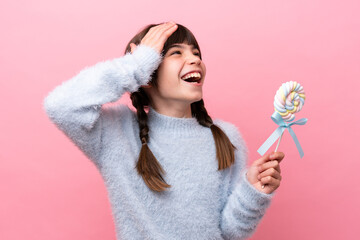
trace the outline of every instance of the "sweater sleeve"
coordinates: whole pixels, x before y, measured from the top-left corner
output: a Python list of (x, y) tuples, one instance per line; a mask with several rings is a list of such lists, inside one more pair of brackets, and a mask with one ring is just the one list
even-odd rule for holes
[(247, 154), (247, 149), (245, 143), (235, 125), (231, 125), (230, 128), (232, 137), (230, 138), (232, 143), (236, 146), (235, 155), (235, 163), (231, 168), (230, 173), (230, 183), (227, 200), (222, 211), (220, 226), (224, 239), (245, 239), (251, 236), (254, 232), (257, 226), (264, 215), (266, 210), (267, 209), (274, 194), (266, 194), (259, 191), (248, 182), (246, 175), (247, 170), (246, 166)]
[(116, 101), (126, 92), (132, 92), (137, 91), (140, 86), (147, 84), (154, 70), (156, 70), (161, 61), (161, 55), (154, 49), (144, 45), (139, 45), (133, 54), (128, 53), (122, 57), (111, 60), (100, 62), (91, 67), (87, 67), (81, 71), (74, 77), (58, 86), (46, 96), (43, 102), (43, 107), (50, 120), (61, 130), (92, 160), (97, 164), (98, 157), (101, 151), (102, 129), (104, 118), (102, 108), (103, 104)]

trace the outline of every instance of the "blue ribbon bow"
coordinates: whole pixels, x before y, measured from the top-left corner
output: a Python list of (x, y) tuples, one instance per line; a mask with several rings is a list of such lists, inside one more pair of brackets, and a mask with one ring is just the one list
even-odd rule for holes
[(294, 132), (291, 127), (293, 125), (305, 125), (308, 120), (309, 119), (303, 118), (298, 120), (294, 122), (286, 122), (284, 121), (279, 113), (275, 111), (270, 118), (279, 126), (272, 134), (263, 144), (258, 150), (259, 155), (263, 155), (283, 133), (287, 128), (289, 132), (293, 139), (295, 143), (301, 158), (305, 155), (298, 140)]

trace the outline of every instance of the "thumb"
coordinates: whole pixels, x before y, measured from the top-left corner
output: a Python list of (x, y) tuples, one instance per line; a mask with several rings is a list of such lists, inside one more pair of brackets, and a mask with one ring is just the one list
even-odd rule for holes
[(133, 43), (130, 43), (131, 53), (133, 53), (135, 51), (136, 47), (137, 46)]

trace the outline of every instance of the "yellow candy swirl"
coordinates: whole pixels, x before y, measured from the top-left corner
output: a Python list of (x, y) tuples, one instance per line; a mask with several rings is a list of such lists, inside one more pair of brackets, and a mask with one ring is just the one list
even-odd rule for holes
[(283, 83), (276, 93), (275, 97), (274, 98), (274, 105), (275, 111), (279, 113), (282, 117), (284, 121), (289, 121), (287, 122), (294, 120), (295, 116), (295, 113), (300, 111), (301, 110), (305, 100), (305, 93), (302, 86), (298, 83), (294, 81), (288, 81), (290, 82)]

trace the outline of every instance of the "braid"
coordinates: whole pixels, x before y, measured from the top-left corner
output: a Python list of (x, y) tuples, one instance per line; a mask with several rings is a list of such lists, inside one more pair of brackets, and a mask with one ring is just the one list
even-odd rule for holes
[(214, 139), (216, 147), (216, 153), (218, 161), (219, 170), (221, 170), (231, 166), (235, 162), (234, 151), (236, 148), (231, 142), (227, 136), (219, 127), (214, 124), (212, 119), (208, 114), (206, 108), (205, 109), (203, 98), (199, 101), (191, 104), (192, 115), (196, 118), (200, 125), (210, 128), (212, 132)]
[(140, 132), (140, 139), (142, 143), (143, 144), (148, 142), (148, 135), (149, 129), (147, 123), (148, 118), (147, 114), (144, 109), (144, 106), (146, 106), (149, 104), (149, 100), (147, 96), (144, 92), (143, 89), (140, 88), (138, 92), (133, 92), (130, 96), (133, 106), (136, 108), (137, 112), (137, 116)]
[(132, 92), (130, 96), (133, 105), (137, 111), (137, 116), (140, 132), (139, 130), (139, 134), (142, 145), (136, 167), (138, 172), (142, 177), (147, 186), (151, 189), (158, 192), (164, 191), (167, 188), (172, 187), (167, 184), (162, 176), (165, 172), (151, 151), (147, 144), (149, 139), (148, 132), (149, 134), (149, 128), (147, 124), (148, 117), (146, 111), (145, 113), (144, 107), (149, 105), (149, 99), (146, 94), (141, 87), (138, 92)]
[(196, 118), (200, 125), (207, 127), (211, 127), (212, 124), (213, 126), (213, 122), (211, 118), (208, 114), (206, 109), (205, 108), (203, 99), (202, 99), (199, 101), (191, 104), (191, 107), (192, 115)]

